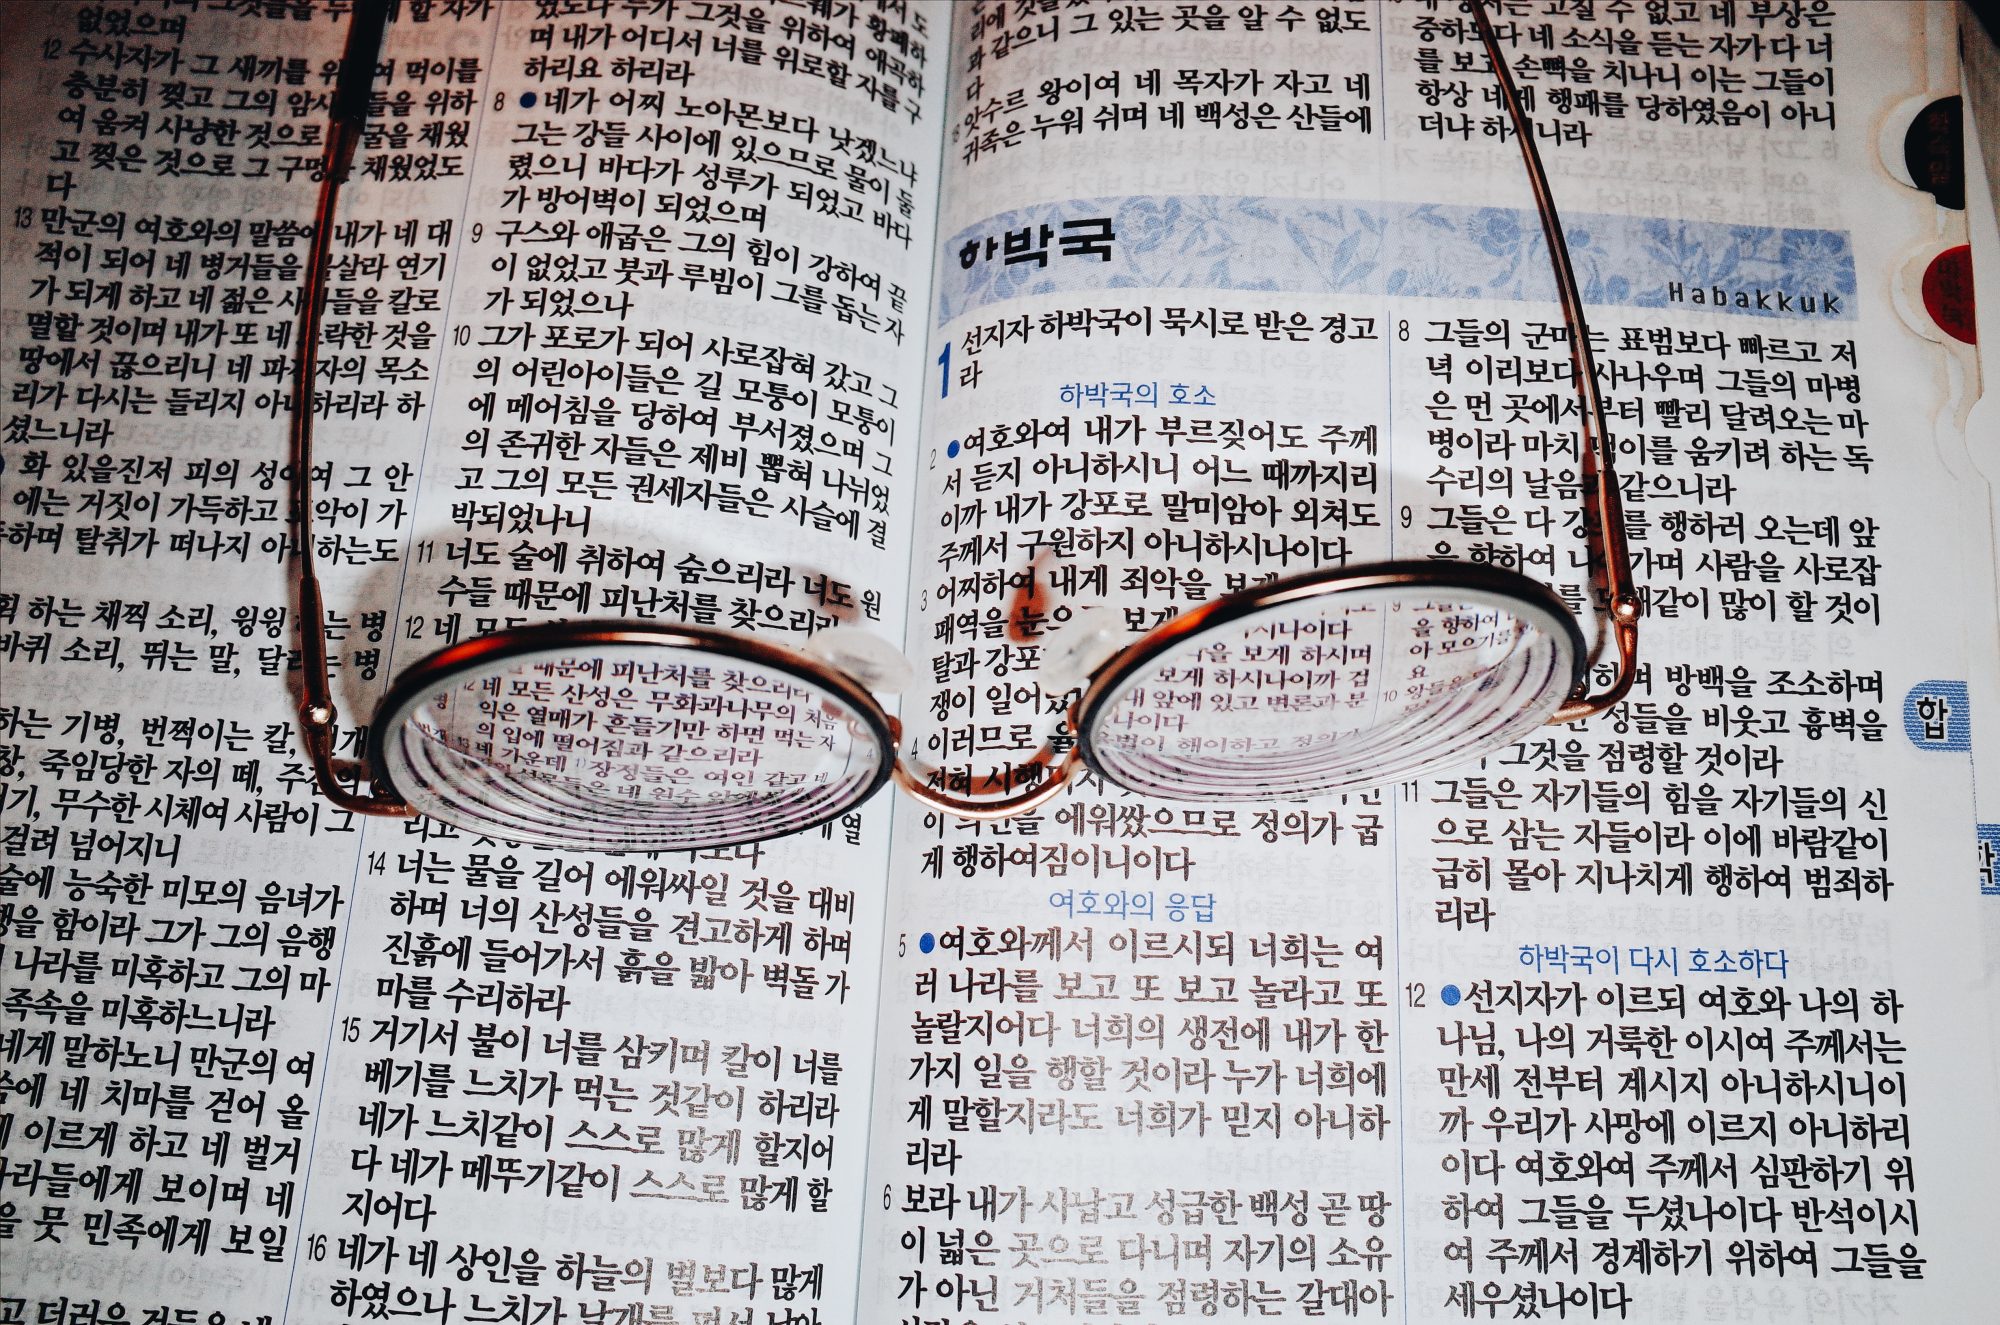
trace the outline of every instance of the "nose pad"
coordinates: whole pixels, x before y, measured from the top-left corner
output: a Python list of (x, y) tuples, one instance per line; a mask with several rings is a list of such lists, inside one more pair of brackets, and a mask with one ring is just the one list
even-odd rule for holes
[(1040, 682), (1045, 692), (1054, 695), (1084, 685), (1097, 670), (1117, 654), (1126, 642), (1125, 633), (1119, 629), (1117, 616), (1104, 607), (1087, 606), (1075, 609), (1069, 621), (1044, 638)]
[(868, 630), (851, 626), (835, 626), (813, 635), (803, 646), (804, 652), (844, 672), (869, 691), (881, 695), (899, 694), (911, 687), (915, 676), (913, 667), (901, 651)]

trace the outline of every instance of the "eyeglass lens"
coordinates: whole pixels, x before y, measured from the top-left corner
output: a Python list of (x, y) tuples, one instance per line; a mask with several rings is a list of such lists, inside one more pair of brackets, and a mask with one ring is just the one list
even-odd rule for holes
[(396, 789), (425, 813), (514, 840), (566, 847), (623, 850), (701, 849), (801, 831), (849, 808), (873, 790), (885, 769), (885, 746), (865, 716), (840, 696), (791, 673), (750, 660), (664, 645), (588, 644), (479, 663), (442, 678), (401, 705), (385, 737), (384, 754)]
[(1278, 604), (1192, 633), (1105, 684), (1084, 718), (1086, 748), (1094, 768), (1129, 789), (1156, 796), (1200, 800), (1252, 800), (1301, 796), (1383, 784), (1435, 769), (1516, 738), (1548, 719), (1575, 681), (1575, 633), (1546, 610), (1498, 596), (1431, 586), (1350, 588)]

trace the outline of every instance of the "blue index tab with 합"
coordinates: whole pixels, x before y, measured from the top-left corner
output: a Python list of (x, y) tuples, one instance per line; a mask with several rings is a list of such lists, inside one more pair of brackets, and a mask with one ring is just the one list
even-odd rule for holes
[[(1917, 749), (1950, 753), (1972, 754), (1972, 727), (1968, 685), (1964, 681), (1932, 680), (1913, 685), (1904, 698), (1903, 719), (1906, 736)], [(1977, 875), (1980, 895), (2000, 897), (2000, 823), (1975, 822)]]
[(1914, 685), (1905, 697), (1903, 712), (1904, 729), (1909, 740), (1920, 750), (1969, 753), (1971, 749), (1971, 721), (1968, 688), (1963, 681), (1931, 680)]

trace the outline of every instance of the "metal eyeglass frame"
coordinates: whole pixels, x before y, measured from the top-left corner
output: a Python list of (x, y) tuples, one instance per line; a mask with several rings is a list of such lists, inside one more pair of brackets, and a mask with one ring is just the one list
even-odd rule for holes
[(1575, 614), (1549, 587), (1510, 570), (1466, 561), (1397, 561), (1311, 572), (1222, 596), (1140, 636), (1093, 670), (1067, 715), (1074, 739), (1060, 755), (1049, 745), (1007, 774), (974, 783), (971, 797), (950, 794), (900, 758), (901, 725), (860, 682), (836, 665), (795, 649), (718, 629), (621, 621), (568, 621), (507, 629), (450, 646), (403, 671), (377, 704), (364, 760), (338, 759), (323, 598), (316, 571), (310, 484), (316, 357), (335, 208), (361, 139), (390, 0), (356, 0), (336, 83), (308, 261), (301, 288), (290, 427), (289, 511), (295, 547), (295, 607), (301, 654), (301, 738), (321, 794), (344, 811), (407, 819), (421, 812), (395, 791), (384, 737), (439, 683), (475, 667), (557, 650), (636, 644), (708, 653), (779, 670), (837, 697), (865, 722), (882, 748), (883, 764), (857, 794), (818, 818), (763, 837), (801, 832), (865, 802), (890, 778), (927, 807), (969, 818), (1000, 818), (1027, 812), (1052, 798), (1089, 759), (1090, 716), (1096, 704), (1144, 666), (1195, 634), (1293, 600), (1358, 589), (1429, 588), (1492, 595), (1556, 619), (1572, 640), (1575, 676), (1571, 692), (1546, 721), (1561, 724), (1604, 712), (1625, 697), (1636, 677), (1639, 602), (1632, 578), (1619, 490), (1583, 310), (1564, 237), (1534, 136), (1482, 0), (1466, 0), (1514, 129), (1537, 206), (1568, 331), (1572, 374), (1580, 404), (1580, 467), (1591, 586), (1601, 600), (1617, 656), (1616, 671), (1606, 686), (1592, 693), (1589, 677), (1604, 649), (1604, 629), (1586, 659)]

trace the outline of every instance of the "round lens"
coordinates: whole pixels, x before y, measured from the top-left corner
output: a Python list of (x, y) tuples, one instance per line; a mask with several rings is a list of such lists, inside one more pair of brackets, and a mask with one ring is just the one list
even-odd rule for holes
[(1195, 625), (1117, 665), (1087, 692), (1079, 726), (1089, 763), (1110, 780), (1145, 795), (1197, 800), (1284, 799), (1381, 785), (1475, 759), (1521, 737), (1548, 719), (1577, 682), (1582, 639), (1573, 618), (1544, 590), (1523, 579), (1525, 596), (1413, 577), (1417, 582), (1327, 586), (1306, 592), (1237, 595), (1194, 618)]
[(551, 631), (522, 631), (444, 652), (413, 668), (386, 700), (378, 722), (380, 766), (392, 788), (423, 814), (507, 840), (572, 849), (641, 851), (705, 849), (779, 836), (814, 826), (864, 801), (887, 778), (893, 755), (886, 720), (866, 693), (785, 650), (715, 634), (676, 629), (655, 643), (622, 629), (551, 643)]

